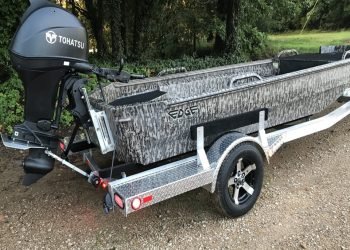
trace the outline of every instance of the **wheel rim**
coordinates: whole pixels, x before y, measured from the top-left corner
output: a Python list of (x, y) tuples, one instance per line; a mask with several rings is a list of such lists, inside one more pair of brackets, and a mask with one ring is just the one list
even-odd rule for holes
[(242, 158), (238, 160), (236, 165), (228, 181), (228, 190), (231, 198), (235, 205), (242, 205), (248, 201), (251, 198), (255, 191), (256, 168), (256, 164)]

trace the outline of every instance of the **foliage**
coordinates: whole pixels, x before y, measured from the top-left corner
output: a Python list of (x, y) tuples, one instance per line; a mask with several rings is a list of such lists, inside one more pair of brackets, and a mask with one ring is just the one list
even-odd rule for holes
[(74, 121), (74, 119), (72, 115), (67, 110), (63, 110), (63, 111), (61, 115), (61, 119), (60, 123), (62, 126), (66, 128), (72, 125)]
[(350, 31), (325, 32), (313, 31), (300, 34), (300, 30), (296, 32), (286, 33), (278, 35), (269, 35), (269, 45), (273, 50), (275, 52), (280, 51), (285, 49), (289, 49), (293, 48), (298, 50), (299, 52), (314, 53), (318, 53), (320, 45), (332, 45), (349, 44)]
[(309, 30), (317, 29), (330, 30), (348, 28), (350, 21), (350, 2), (347, 0), (302, 0), (304, 1), (296, 0), (273, 0), (269, 1), (265, 0), (259, 0), (258, 2), (266, 1), (264, 11), (264, 17), (258, 26), (259, 30), (270, 32), (281, 32), (301, 29), (304, 27)]
[(23, 98), (23, 88), (20, 80), (10, 66), (8, 48), (11, 38), (15, 31), (19, 21), (19, 19), (27, 5), (27, 1), (21, 1), (9, 0), (6, 4), (2, 4), (0, 8), (0, 80), (0, 131), (5, 130), (12, 131), (12, 125), (20, 122), (23, 118), (23, 108), (22, 104)]
[(218, 27), (220, 33), (222, 29), (222, 23), (215, 14), (215, 1), (185, 1), (178, 0), (174, 1), (168, 1), (163, 7), (161, 12), (157, 9), (152, 10), (152, 14), (153, 18), (149, 21), (149, 25), (145, 29), (142, 41), (142, 46), (147, 50), (142, 57), (145, 58), (176, 58), (191, 54), (195, 54), (200, 46), (199, 41), (205, 41)]
[(191, 71), (196, 70), (213, 67), (220, 66), (237, 63), (243, 61), (239, 58), (234, 56), (212, 57), (197, 58), (193, 57), (185, 56), (183, 58), (174, 60), (169, 59), (165, 60), (147, 60), (136, 63), (131, 63), (133, 64), (126, 65), (126, 70), (130, 70), (132, 72), (144, 74), (147, 76), (154, 76), (161, 71), (166, 69), (184, 67), (187, 71)]
[[(273, 51), (291, 47), (306, 51), (315, 51), (322, 43), (346, 43), (350, 34), (346, 33), (324, 33), (320, 35), (308, 33), (303, 36), (292, 34), (284, 36), (271, 36), (267, 39), (266, 33), (282, 32), (301, 29), (306, 24), (306, 29), (333, 29), (348, 28), (350, 21), (350, 3), (346, 0), (209, 0), (202, 1), (191, 0), (52, 0), (70, 11), (80, 19), (88, 31), (90, 48), (94, 52), (89, 61), (103, 66), (116, 67), (116, 62), (123, 57), (128, 62), (124, 69), (136, 73), (152, 76), (165, 69), (180, 67), (184, 67), (188, 70), (195, 70), (240, 62), (265, 57)], [(10, 41), (19, 23), (20, 17), (28, 5), (28, 1), (5, 0), (0, 8), (0, 83), (0, 124), (0, 129), (10, 129), (11, 125), (21, 121), (23, 113), (23, 88), (15, 72), (11, 69), (8, 50)], [(67, 126), (72, 122), (72, 118), (66, 111), (62, 117), (62, 123)], [(97, 86), (97, 79), (90, 77), (89, 91)]]
[(9, 41), (10, 41), (17, 27), (20, 18), (27, 6), (27, 2), (23, 1), (7, 0), (7, 2), (1, 5), (0, 10), (0, 65), (8, 66), (8, 53), (7, 49), (9, 45)]
[[(237, 43), (246, 32), (237, 33), (241, 25), (246, 27), (240, 30), (247, 31), (248, 26), (255, 28), (258, 22), (258, 17), (263, 15), (245, 11), (246, 1), (234, 0), (207, 0), (203, 1), (191, 0), (113, 0), (100, 1), (86, 0), (59, 0), (59, 4), (75, 13), (86, 26), (91, 37), (91, 49), (96, 52), (96, 56), (103, 60), (118, 61), (122, 56), (130, 61), (137, 61), (157, 58), (162, 59), (172, 59), (187, 56), (221, 56), (228, 52), (238, 57), (240, 53), (247, 55), (252, 51), (240, 51), (245, 48), (251, 48), (251, 46), (239, 47)], [(254, 36), (254, 39), (264, 39), (264, 36)], [(256, 5), (253, 0), (249, 0), (251, 7)], [(250, 39), (243, 38), (245, 43), (250, 43)], [(233, 5), (233, 18), (229, 7)], [(245, 17), (244, 13), (251, 13), (247, 18), (240, 18)], [(218, 42), (222, 42), (225, 46), (218, 46)], [(230, 40), (230, 34), (234, 34), (234, 38)], [(233, 46), (233, 50), (226, 49)]]
[[(156, 76), (160, 72), (166, 69), (177, 68), (184, 67), (188, 71), (203, 69), (213, 67), (222, 66), (241, 62), (246, 61), (246, 58), (239, 57), (234, 55), (224, 55), (226, 56), (216, 57), (210, 56), (202, 57), (184, 56), (178, 59), (152, 59), (154, 60), (146, 59), (135, 62), (126, 63), (123, 70), (133, 73), (138, 74), (142, 74), (148, 77)], [(94, 64), (101, 65), (107, 67), (118, 67), (114, 64), (97, 58), (90, 59)], [(97, 87), (97, 81), (93, 76), (90, 80), (90, 89)]]
[(321, 0), (316, 7), (310, 23), (309, 28), (334, 29), (345, 28), (349, 27), (350, 17), (350, 2), (347, 0)]
[(22, 83), (14, 72), (11, 72), (14, 76), (4, 83), (0, 84), (0, 131), (3, 130), (12, 131), (11, 125), (21, 122), (23, 116), (22, 95), (23, 90)]

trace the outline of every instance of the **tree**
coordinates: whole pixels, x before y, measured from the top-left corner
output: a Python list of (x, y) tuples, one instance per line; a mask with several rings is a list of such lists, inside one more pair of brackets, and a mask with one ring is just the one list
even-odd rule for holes
[(218, 51), (222, 50), (226, 53), (234, 53), (236, 49), (237, 37), (237, 32), (239, 23), (238, 23), (240, 11), (240, 0), (217, 0), (217, 14), (220, 19), (225, 22), (225, 34), (223, 38), (221, 33), (216, 32), (215, 43), (214, 48)]
[(239, 22), (238, 24), (240, 9), (240, 0), (227, 0), (226, 21), (226, 33), (225, 50), (227, 53), (231, 53), (235, 52), (236, 45), (237, 33)]
[(107, 52), (107, 46), (106, 41), (104, 35), (105, 11), (104, 0), (95, 0), (97, 1), (89, 0), (84, 0), (86, 11), (82, 11), (81, 13), (85, 15), (85, 17), (89, 20), (91, 27), (93, 33), (96, 40), (98, 56), (102, 58), (102, 57), (106, 56)]
[(124, 50), (124, 43), (123, 39), (122, 30), (122, 7), (124, 0), (108, 0), (109, 19), (110, 25), (111, 46), (112, 52), (111, 51), (112, 57), (115, 61), (116, 60), (123, 57), (125, 53)]

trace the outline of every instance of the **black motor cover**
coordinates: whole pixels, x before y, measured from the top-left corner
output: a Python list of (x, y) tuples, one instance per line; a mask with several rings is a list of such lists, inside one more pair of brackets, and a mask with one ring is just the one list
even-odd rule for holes
[(25, 90), (25, 121), (37, 123), (40, 120), (52, 120), (54, 112), (58, 88), (60, 82), (63, 77), (70, 69), (71, 64), (77, 62), (87, 62), (88, 47), (86, 30), (75, 16), (56, 5), (44, 0), (32, 0), (30, 8), (25, 12), (20, 25), (12, 41), (10, 49), (11, 57), (14, 68), (18, 71), (19, 75), (23, 82)]
[[(13, 39), (10, 49), (15, 68), (16, 67), (20, 68), (41, 69), (45, 69), (53, 67), (64, 67), (63, 61), (81, 61), (86, 62), (87, 58), (88, 48), (86, 30), (75, 16), (61, 8), (47, 1), (41, 0), (36, 0), (34, 5), (25, 12), (20, 25)], [(23, 62), (17, 62), (20, 56), (23, 59), (36, 59), (30, 64)]]
[[(87, 62), (88, 50), (88, 46), (86, 30), (75, 16), (58, 6), (46, 0), (31, 0), (31, 5), (24, 14), (10, 46), (10, 54), (13, 66), (17, 72), (23, 83), (25, 92), (24, 123), (20, 125), (15, 126), (13, 137), (18, 140), (23, 140), (43, 146), (55, 152), (58, 144), (58, 140), (55, 134), (56, 126), (52, 125), (57, 103), (58, 91), (63, 79), (71, 73), (71, 65), (78, 62)], [(44, 175), (51, 171), (54, 165), (54, 161), (46, 155), (44, 149), (31, 149), (24, 162), (24, 169), (27, 174), (24, 181), (27, 185), (31, 184)]]

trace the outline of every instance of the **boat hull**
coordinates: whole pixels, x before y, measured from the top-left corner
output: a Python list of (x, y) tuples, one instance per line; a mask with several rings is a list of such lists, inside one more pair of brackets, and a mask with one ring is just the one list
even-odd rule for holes
[[(315, 114), (323, 110), (341, 96), (344, 91), (350, 84), (350, 60), (345, 60), (287, 74), (274, 76), (273, 62), (264, 60), (250, 64), (234, 65), (230, 67), (217, 68), (213, 71), (200, 72), (190, 73), (186, 75), (166, 77), (162, 79), (152, 79), (127, 85), (112, 84), (105, 89), (110, 101), (116, 98), (120, 98), (131, 93), (135, 94), (155, 90), (161, 90), (165, 94), (153, 100), (145, 102), (119, 106), (105, 105), (95, 100), (95, 105), (105, 110), (109, 118), (111, 127), (114, 132), (117, 146), (117, 156), (120, 161), (139, 163), (145, 165), (193, 151), (196, 147), (196, 142), (191, 139), (191, 127), (202, 123), (209, 122), (264, 108), (268, 109), (269, 117), (266, 123), (266, 127), (272, 127)], [(232, 81), (237, 75), (246, 74), (252, 72), (261, 74), (264, 78), (260, 80), (250, 78), (238, 81)], [(255, 132), (258, 128), (257, 123), (236, 130), (246, 134)], [(205, 138), (206, 146), (211, 143), (221, 134), (215, 134)], [(96, 99), (99, 93), (94, 93)]]

